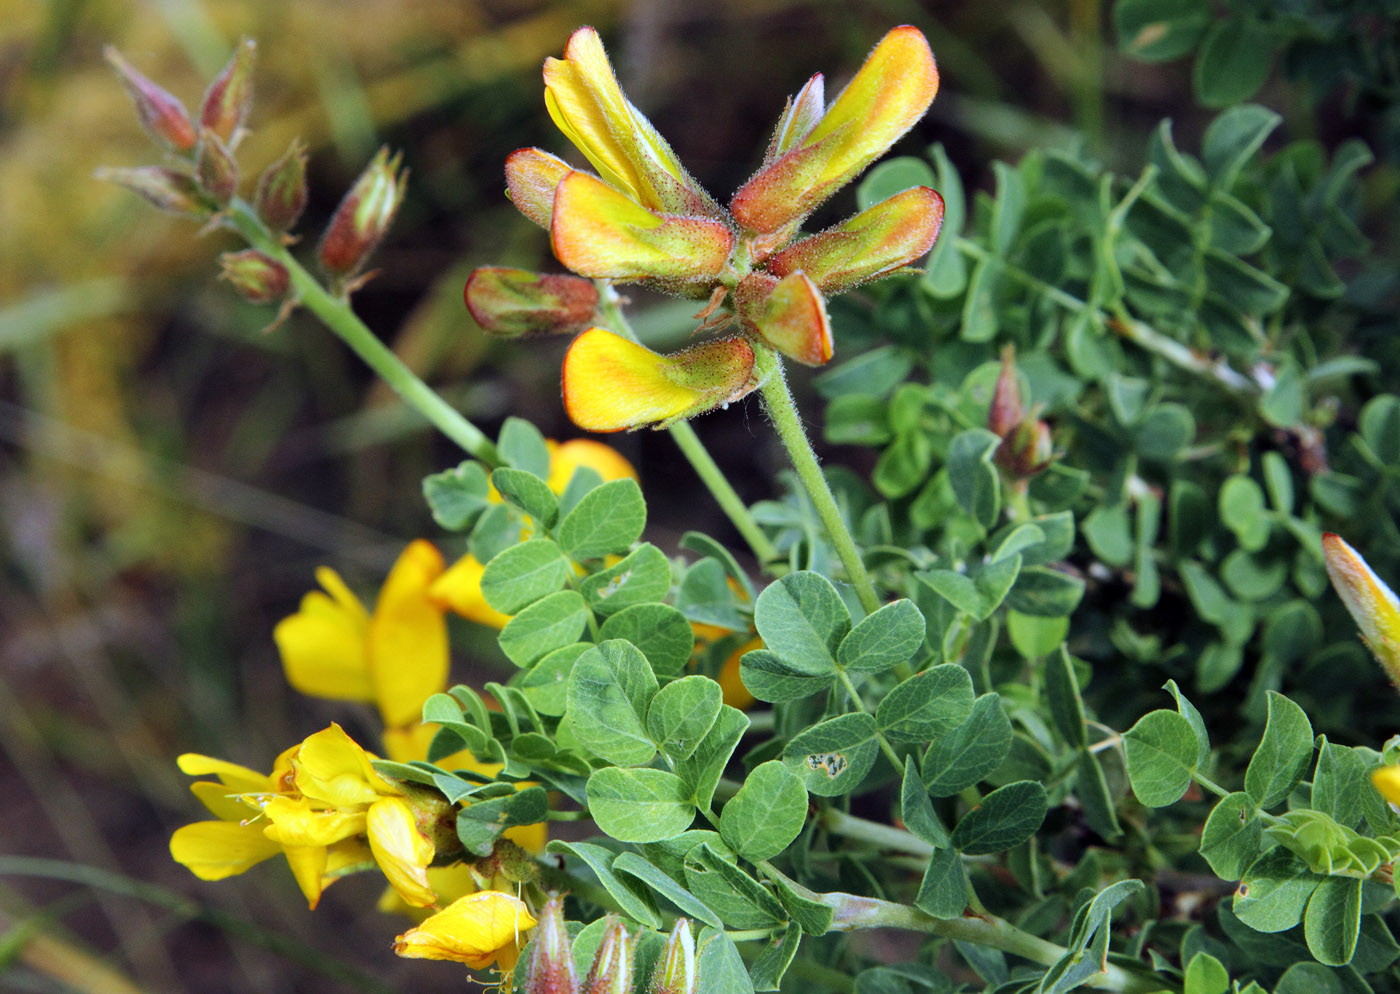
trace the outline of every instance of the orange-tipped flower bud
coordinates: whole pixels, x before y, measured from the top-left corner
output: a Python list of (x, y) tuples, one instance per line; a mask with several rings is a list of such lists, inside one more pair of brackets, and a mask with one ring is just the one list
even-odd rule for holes
[(405, 192), (406, 172), (400, 170), (401, 157), (397, 154), (391, 155), (387, 148), (381, 148), (341, 201), (324, 234), (319, 249), (320, 264), (328, 274), (343, 279), (354, 275), (362, 267), (391, 225)]
[(236, 193), (238, 178), (238, 166), (226, 145), (217, 134), (206, 128), (201, 130), (200, 140), (197, 145), (195, 160), (195, 176), (201, 188), (220, 206), (226, 206)]
[(279, 262), (256, 250), (249, 249), (220, 255), (221, 278), (228, 280), (245, 298), (255, 303), (271, 303), (285, 298), (290, 288), (290, 279), (287, 269)]
[(1048, 425), (1037, 417), (1034, 411), (1027, 413), (1022, 399), (1019, 379), (1014, 360), (1014, 346), (1008, 345), (1002, 350), (1000, 371), (988, 413), (988, 429), (1003, 438), (994, 455), (995, 461), (1015, 477), (1026, 478), (1037, 474), (1045, 469), (1053, 458), (1053, 443)]
[(565, 357), (563, 371), (563, 395), (566, 412), (578, 427), (599, 432), (631, 430), (650, 425), (664, 427), (742, 398), (758, 386), (753, 347), (741, 336), (715, 340), (669, 355), (660, 355), (601, 328), (590, 328), (575, 340)]
[(688, 919), (681, 918), (676, 921), (666, 946), (655, 968), (648, 994), (697, 994), (698, 979), (694, 941)]
[(130, 66), (114, 47), (108, 45), (104, 50), (104, 56), (118, 74), (133, 100), (142, 124), (154, 138), (178, 152), (187, 152), (194, 148), (198, 138), (195, 126), (184, 106), (176, 97)]
[(763, 168), (738, 191), (731, 202), (731, 213), (745, 228), (765, 234), (791, 228), (888, 149), (922, 117), (937, 92), (939, 75), (926, 39), (915, 27), (903, 26), (890, 31), (873, 50), (856, 76), (802, 140)]
[(802, 270), (828, 295), (839, 294), (871, 280), (879, 278), (913, 262), (931, 248), (941, 227), (944, 208), (942, 197), (928, 187), (914, 187), (876, 204), (839, 225), (803, 239), (768, 259), (768, 271), (780, 276)]
[(592, 323), (598, 300), (597, 290), (590, 281), (567, 275), (550, 275), (504, 267), (481, 267), (471, 272), (464, 289), (465, 303), (478, 324), (489, 333), (507, 337), (538, 333), (577, 333)]
[(1381, 580), (1357, 551), (1335, 533), (1325, 533), (1322, 539), (1323, 555), (1329, 578), (1354, 620), (1366, 645), (1385, 669), (1392, 682), (1400, 689), (1400, 600), (1387, 584)]
[(825, 364), (831, 357), (833, 350), (831, 329), (822, 294), (805, 273), (795, 272), (780, 280), (765, 273), (753, 273), (740, 282), (735, 291), (737, 312), (744, 327), (757, 334), (785, 355), (804, 364), (814, 366)]
[(572, 953), (572, 947), (564, 922), (561, 897), (553, 896), (547, 901), (540, 915), (523, 978), (517, 981), (517, 990), (522, 994), (577, 994), (578, 984)]
[(202, 219), (213, 213), (213, 206), (193, 176), (180, 170), (157, 166), (134, 168), (101, 168), (96, 171), (95, 178), (113, 182), (135, 192), (159, 208), (175, 213)]
[(567, 162), (538, 148), (522, 148), (507, 156), (505, 167), (508, 196), (522, 214), (544, 228), (549, 229), (553, 210), (555, 191), (561, 179), (573, 170)]
[(255, 205), (259, 218), (275, 233), (283, 233), (292, 228), (300, 218), (308, 201), (308, 191), (306, 179), (307, 146), (298, 138), (293, 141), (283, 156), (267, 168), (260, 177), (255, 197)]
[(583, 276), (624, 280), (654, 279), (670, 287), (712, 282), (725, 267), (734, 245), (734, 233), (725, 223), (707, 218), (656, 214), (590, 174), (576, 171), (568, 173), (556, 187), (550, 231), (555, 256), (568, 268)]
[(622, 922), (616, 918), (609, 918), (588, 976), (583, 985), (581, 994), (632, 994), (632, 958), (633, 944)]
[(228, 62), (211, 83), (203, 98), (199, 124), (215, 133), (229, 148), (237, 147), (241, 128), (251, 106), (252, 98), (252, 77), (256, 53), (256, 43), (251, 39), (243, 37), (238, 44)]

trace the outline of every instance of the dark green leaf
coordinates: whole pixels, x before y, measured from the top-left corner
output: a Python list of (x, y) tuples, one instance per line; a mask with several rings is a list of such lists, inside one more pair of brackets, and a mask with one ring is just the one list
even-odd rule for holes
[(497, 445), (500, 455), (509, 466), (543, 479), (549, 476), (551, 458), (545, 439), (536, 427), (528, 421), (518, 417), (511, 416), (506, 419), (499, 434)]
[(481, 593), (490, 606), (501, 613), (512, 615), (546, 596), (562, 589), (572, 572), (572, 565), (552, 540), (542, 538), (527, 541), (504, 550), (486, 565), (480, 580)]
[(1216, 875), (1226, 880), (1240, 879), (1260, 854), (1262, 842), (1262, 826), (1255, 801), (1245, 792), (1234, 792), (1221, 799), (1212, 810), (1203, 828), (1199, 851)]
[(617, 855), (610, 868), (616, 873), (624, 873), (643, 883), (673, 904), (685, 914), (714, 927), (724, 927), (720, 918), (701, 901), (678, 883), (672, 877), (638, 854), (628, 851)]
[(1208, 107), (1225, 107), (1246, 101), (1257, 92), (1267, 78), (1272, 66), (1273, 40), (1267, 28), (1247, 16), (1220, 19), (1210, 28), (1197, 55), (1193, 75), (1194, 88), (1200, 102)]
[(880, 702), (876, 711), (876, 723), (891, 741), (916, 743), (932, 741), (950, 732), (967, 720), (972, 710), (975, 695), (968, 670), (958, 664), (944, 664), (922, 672), (895, 686)]
[(905, 758), (904, 774), (901, 787), (900, 816), (907, 830), (916, 837), (936, 848), (946, 848), (950, 843), (949, 833), (933, 809), (929, 793), (920, 776), (913, 755)]
[(631, 919), (653, 929), (661, 928), (661, 920), (649, 901), (614, 873), (611, 866), (616, 856), (612, 851), (591, 843), (552, 840), (545, 851), (552, 853), (564, 853), (577, 857), (592, 871), (608, 894), (616, 901), (619, 909)]
[(977, 699), (967, 720), (956, 728), (933, 741), (923, 757), (922, 768), (925, 783), (930, 793), (937, 798), (950, 796), (982, 780), (1000, 765), (1010, 749), (1012, 733), (1011, 726), (997, 694), (989, 693)]
[(600, 629), (600, 640), (623, 639), (637, 646), (647, 658), (656, 674), (665, 677), (680, 673), (688, 662), (694, 647), (694, 632), (688, 619), (677, 609), (666, 604), (646, 603), (628, 607), (606, 618)]
[(914, 901), (916, 907), (935, 918), (954, 919), (961, 917), (967, 906), (967, 878), (962, 865), (962, 858), (958, 850), (953, 848), (944, 848), (936, 851), (931, 858)]
[(835, 717), (822, 722), (794, 736), (783, 750), (782, 759), (802, 781), (810, 792), (822, 796), (839, 796), (855, 790), (865, 778), (875, 761), (878, 751), (876, 720), (867, 713), (859, 712)]
[(557, 538), (566, 553), (577, 561), (624, 553), (641, 536), (646, 520), (645, 501), (636, 482), (628, 477), (607, 482), (589, 491), (558, 525)]
[(1044, 787), (1036, 781), (1019, 781), (1000, 788), (985, 796), (979, 806), (968, 813), (958, 824), (952, 834), (952, 847), (967, 855), (985, 855), (1004, 852), (1031, 837), (1043, 822), (1048, 809), (1048, 800)]
[(485, 469), (474, 461), (464, 461), (455, 468), (428, 476), (423, 481), (423, 492), (435, 521), (448, 531), (462, 531), (470, 527), (477, 517), (488, 505), (489, 483)]
[(579, 590), (596, 613), (601, 616), (611, 615), (631, 606), (662, 601), (671, 588), (671, 565), (662, 551), (652, 544), (644, 543), (615, 565), (584, 578), (579, 585)]
[(909, 661), (918, 650), (925, 637), (925, 620), (913, 602), (907, 599), (902, 599), (883, 606), (859, 622), (841, 642), (837, 654), (838, 665), (854, 672), (878, 672)]
[(574, 665), (569, 678), (567, 719), (579, 743), (606, 761), (620, 765), (639, 765), (649, 762), (655, 754), (655, 747), (645, 725), (645, 715), (658, 686), (646, 658), (632, 644), (612, 639), (582, 654)]
[(784, 703), (804, 698), (825, 690), (831, 686), (835, 678), (834, 674), (811, 676), (799, 671), (767, 650), (753, 650), (742, 656), (740, 668), (741, 679), (745, 687), (755, 698), (772, 703)]
[(695, 809), (689, 799), (689, 792), (681, 778), (665, 771), (653, 769), (626, 769), (609, 765), (596, 771), (589, 777), (587, 788), (589, 814), (605, 834), (624, 842), (652, 842), (676, 836), (688, 828), (695, 815)]
[(577, 642), (587, 624), (589, 612), (583, 598), (573, 590), (562, 590), (537, 601), (514, 616), (500, 633), (499, 644), (503, 653), (517, 666), (528, 667), (552, 651)]
[(1304, 935), (1309, 949), (1318, 961), (1328, 966), (1343, 966), (1350, 963), (1356, 949), (1360, 925), (1363, 881), (1356, 877), (1334, 877), (1323, 880), (1309, 899), (1304, 918)]
[(760, 593), (755, 604), (754, 619), (759, 636), (795, 672), (813, 676), (822, 676), (836, 672), (838, 646), (851, 630), (850, 614), (831, 582), (817, 572), (802, 571), (789, 574), (771, 584)]
[(1283, 801), (1302, 777), (1311, 761), (1313, 746), (1313, 734), (1310, 722), (1301, 708), (1283, 695), (1268, 691), (1268, 716), (1264, 735), (1247, 768), (1244, 780), (1244, 788), (1262, 809), (1268, 809)]
[(1166, 61), (1178, 58), (1195, 49), (1214, 17), (1208, 0), (1121, 0), (1112, 7), (1120, 51), (1149, 61)]
[(774, 760), (759, 764), (747, 777), (737, 793), (725, 805), (720, 814), (719, 830), (726, 843), (739, 855), (754, 862), (773, 858), (787, 848), (802, 830), (807, 815), (807, 792), (800, 779), (781, 762)]
[(1187, 791), (1197, 764), (1198, 750), (1195, 734), (1187, 720), (1176, 712), (1157, 710), (1146, 715), (1124, 734), (1124, 750), (1130, 782), (1134, 793), (1143, 804), (1152, 807), (1160, 807), (1174, 803)]
[(491, 476), (491, 482), (506, 503), (510, 504), (532, 517), (542, 529), (551, 529), (557, 521), (559, 510), (558, 500), (542, 478), (524, 470), (504, 467), (494, 471)]

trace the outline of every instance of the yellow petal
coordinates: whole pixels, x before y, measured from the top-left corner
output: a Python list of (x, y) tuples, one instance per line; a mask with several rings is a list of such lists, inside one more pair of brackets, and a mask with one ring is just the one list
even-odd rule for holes
[(547, 58), (544, 69), (546, 107), (555, 124), (585, 156), (606, 181), (646, 207), (676, 213), (703, 213), (718, 217), (718, 208), (682, 167), (677, 157), (653, 126), (624, 96), (596, 31), (589, 26), (576, 30), (566, 46), (564, 59)]
[(485, 566), (469, 553), (460, 559), (435, 580), (429, 589), (429, 596), (438, 604), (472, 621), (498, 629), (504, 628), (511, 616), (498, 612), (488, 604), (481, 592), (481, 579)]
[(730, 212), (746, 227), (759, 232), (770, 232), (795, 224), (892, 146), (922, 117), (938, 90), (938, 71), (926, 39), (917, 29), (907, 25), (893, 29), (877, 45), (855, 77), (801, 142), (757, 173), (733, 198)]
[(371, 805), (366, 816), (366, 830), (371, 851), (375, 861), (396, 892), (412, 907), (428, 907), (438, 902), (425, 871), (435, 856), (435, 846), (416, 826), (412, 808), (401, 798), (387, 798)]
[(328, 861), (326, 846), (284, 846), (283, 850), (292, 873), (310, 908), (315, 910), (326, 884), (326, 873)]
[[(430, 867), (426, 870), (428, 882), (440, 903), (451, 903), (459, 898), (480, 890), (473, 874), (473, 867), (464, 863), (457, 863), (449, 866)], [(420, 922), (430, 916), (420, 908), (410, 905), (390, 886), (383, 891), (376, 905), (376, 910), (386, 913), (407, 915)]]
[(504, 831), (501, 836), (529, 852), (537, 854), (543, 852), (548, 842), (548, 824), (543, 822), (530, 825), (523, 825), (515, 826)]
[(630, 462), (613, 448), (593, 439), (579, 438), (560, 443), (547, 439), (551, 454), (549, 476), (546, 484), (557, 494), (562, 494), (578, 468), (587, 467), (597, 472), (604, 482), (625, 478), (639, 480), (638, 474)]
[(1325, 565), (1333, 586), (1351, 614), (1367, 646), (1381, 663), (1396, 686), (1400, 688), (1400, 599), (1349, 544), (1333, 533), (1325, 533), (1322, 540)]
[(323, 567), (317, 570), (317, 578), (330, 594), (313, 591), (304, 596), (297, 613), (281, 621), (273, 631), (288, 683), (300, 693), (323, 698), (369, 702), (375, 700), (365, 644), (369, 618), (364, 607), (333, 570)]
[(364, 833), (366, 817), (364, 810), (347, 811), (314, 807), (306, 798), (277, 797), (270, 800), (262, 808), (266, 820), (262, 830), (266, 837), (284, 847), (325, 847)]
[(1372, 783), (1387, 802), (1393, 805), (1400, 805), (1400, 766), (1383, 766), (1374, 770), (1371, 775)]
[(549, 228), (553, 207), (554, 192), (558, 182), (572, 169), (565, 161), (538, 148), (524, 148), (510, 154), (505, 162), (508, 196), (522, 214), (543, 228)]
[(556, 188), (550, 231), (554, 254), (566, 267), (583, 276), (624, 280), (654, 279), (669, 285), (711, 281), (724, 269), (734, 245), (734, 234), (727, 224), (709, 218), (659, 214), (641, 206), (591, 174), (575, 171), (565, 176)]
[(499, 959), (506, 968), (513, 964), (522, 935), (537, 923), (526, 905), (513, 895), (492, 890), (474, 893), (460, 899), (395, 939), (395, 952), (402, 957), (448, 960), (463, 962), (475, 969), (483, 969)]
[(297, 790), (308, 797), (335, 808), (348, 809), (369, 804), (383, 796), (394, 796), (400, 791), (374, 771), (368, 754), (346, 734), (338, 724), (333, 723), (330, 727), (307, 738), (302, 744), (292, 762)]
[(566, 411), (577, 426), (592, 431), (615, 431), (653, 424), (664, 426), (741, 398), (757, 385), (753, 377), (754, 354), (751, 346), (741, 338), (720, 339), (665, 357), (600, 328), (592, 328), (577, 338), (566, 355), (563, 370), (563, 394)]
[(765, 648), (763, 641), (755, 637), (736, 648), (726, 660), (717, 678), (721, 688), (723, 703), (740, 710), (749, 710), (757, 701), (743, 683), (741, 677), (741, 659), (747, 653)]
[(442, 556), (431, 543), (420, 540), (411, 543), (398, 558), (381, 591), (368, 629), (368, 652), (376, 700), (386, 726), (399, 726), (418, 720), (424, 700), (446, 688), (449, 660), (447, 630), (442, 608), (428, 595), (432, 584), (445, 571)]
[(243, 873), (252, 866), (277, 854), (281, 849), (277, 843), (266, 838), (260, 825), (223, 821), (206, 821), (183, 826), (173, 833), (170, 843), (171, 856), (201, 879), (216, 880)]
[(261, 793), (273, 790), (272, 778), (240, 765), (200, 754), (188, 753), (177, 757), (177, 764), (181, 771), (188, 775), (197, 776), (216, 775), (230, 793)]
[(191, 791), (210, 812), (223, 821), (239, 822), (256, 817), (260, 809), (252, 801), (243, 799), (248, 795), (231, 791), (229, 787), (222, 783), (204, 781), (190, 784)]

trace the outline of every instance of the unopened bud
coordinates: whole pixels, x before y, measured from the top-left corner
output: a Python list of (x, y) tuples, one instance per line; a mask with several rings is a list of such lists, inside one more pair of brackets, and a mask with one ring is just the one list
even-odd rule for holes
[(534, 333), (577, 333), (592, 324), (599, 294), (591, 281), (568, 275), (543, 274), (505, 267), (479, 267), (470, 274), (464, 289), (464, 300), (473, 317), (484, 330), (495, 335), (510, 337)]
[(382, 147), (342, 200), (327, 227), (319, 247), (319, 259), (327, 274), (343, 279), (352, 276), (361, 268), (390, 226), (404, 195), (406, 173), (400, 170), (400, 155), (391, 156), (387, 148)]
[(132, 98), (143, 126), (160, 142), (179, 152), (189, 152), (197, 143), (197, 131), (183, 104), (170, 93), (130, 66), (114, 47), (108, 46), (104, 50), (105, 57), (119, 75)]
[(298, 138), (293, 141), (284, 155), (265, 170), (259, 180), (255, 197), (255, 205), (259, 218), (275, 233), (284, 233), (296, 224), (308, 203), (308, 192), (306, 178), (307, 154), (306, 145)]
[(252, 98), (252, 77), (257, 45), (252, 39), (242, 38), (238, 44), (228, 62), (211, 83), (203, 98), (200, 116), (200, 124), (216, 134), (230, 148), (236, 147), (240, 137), (240, 130), (251, 106)]
[(675, 924), (664, 951), (655, 968), (648, 994), (697, 994), (697, 973), (694, 940), (688, 920), (680, 917)]
[(580, 994), (632, 994), (632, 945), (625, 927), (618, 918), (609, 918), (591, 968)]
[(1015, 350), (1013, 345), (1006, 345), (1001, 354), (1001, 369), (994, 390), (988, 416), (988, 429), (1004, 439), (1024, 417), (1024, 410), (1017, 371), (1014, 362)]
[(547, 901), (540, 915), (534, 933), (531, 954), (516, 988), (519, 994), (577, 994), (578, 986), (571, 945), (565, 925), (562, 908), (562, 898), (554, 896)]
[(159, 208), (175, 213), (202, 219), (213, 213), (213, 209), (194, 177), (183, 171), (159, 166), (149, 166), (136, 168), (101, 168), (96, 171), (95, 178), (116, 183), (138, 194)]
[(1033, 416), (1029, 416), (1016, 425), (1004, 439), (994, 454), (995, 460), (1016, 477), (1025, 478), (1036, 475), (1046, 469), (1054, 457), (1054, 448), (1049, 426)]
[(287, 269), (279, 262), (256, 250), (249, 249), (238, 252), (223, 253), (219, 258), (222, 278), (230, 282), (245, 298), (255, 303), (271, 303), (285, 298), (290, 288), (290, 279)]
[(533, 884), (541, 878), (539, 865), (532, 855), (519, 845), (509, 839), (501, 838), (495, 842), (492, 853), (492, 859), (496, 862), (497, 871), (504, 879), (512, 883), (520, 883)]
[(220, 206), (226, 206), (236, 193), (238, 178), (238, 165), (224, 142), (217, 134), (204, 127), (197, 145), (195, 163), (195, 176), (201, 188)]

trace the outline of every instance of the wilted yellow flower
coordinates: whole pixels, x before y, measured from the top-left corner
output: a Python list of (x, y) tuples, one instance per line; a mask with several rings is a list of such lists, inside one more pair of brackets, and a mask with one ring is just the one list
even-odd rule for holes
[(504, 970), (512, 969), (516, 961), (524, 934), (537, 923), (524, 902), (512, 895), (489, 889), (463, 897), (395, 939), (395, 952), (402, 957), (459, 961), (475, 969), (483, 969), (495, 964)]

